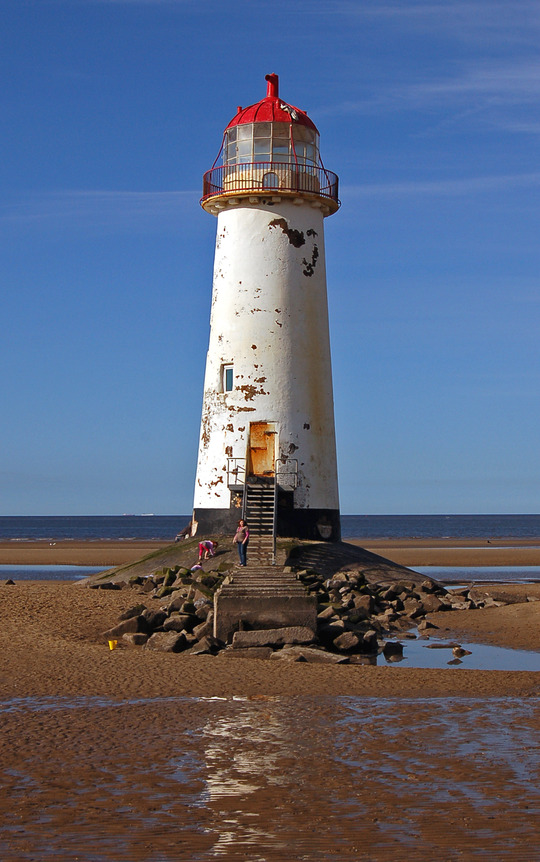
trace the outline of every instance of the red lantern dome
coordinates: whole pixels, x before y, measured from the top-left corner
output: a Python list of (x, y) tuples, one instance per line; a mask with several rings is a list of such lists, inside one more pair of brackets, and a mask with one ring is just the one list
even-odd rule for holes
[(257, 103), (245, 108), (239, 107), (237, 112), (226, 128), (228, 129), (241, 124), (265, 122), (298, 123), (308, 127), (317, 132), (317, 128), (305, 112), (298, 108), (288, 104), (279, 99), (279, 79), (277, 74), (266, 75), (267, 87), (266, 97)]
[[(319, 131), (304, 111), (279, 99), (277, 74), (268, 74), (266, 97), (257, 103), (245, 108), (240, 107), (224, 131), (222, 144), (213, 166), (204, 176), (202, 206), (209, 212), (216, 214), (224, 207), (237, 206), (240, 200), (247, 200), (251, 206), (257, 203), (260, 195), (275, 198), (279, 195), (289, 196), (299, 202), (308, 199), (312, 206), (320, 206), (326, 215), (335, 212), (339, 206), (337, 176), (324, 168), (319, 155)], [(215, 166), (221, 155), (223, 165)]]

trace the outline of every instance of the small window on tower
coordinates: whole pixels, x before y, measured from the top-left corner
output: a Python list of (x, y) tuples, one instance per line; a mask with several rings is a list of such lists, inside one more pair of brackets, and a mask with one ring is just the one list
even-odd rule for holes
[(233, 365), (224, 365), (223, 368), (223, 377), (222, 375), (223, 391), (225, 392), (229, 392), (233, 391), (234, 385), (234, 378)]

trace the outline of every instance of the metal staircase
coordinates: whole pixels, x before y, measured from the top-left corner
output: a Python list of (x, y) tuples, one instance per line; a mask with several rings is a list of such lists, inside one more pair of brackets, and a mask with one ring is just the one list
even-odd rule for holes
[(250, 534), (247, 559), (248, 567), (254, 567), (266, 566), (275, 564), (275, 485), (273, 479), (272, 482), (246, 484), (243, 515), (247, 523)]

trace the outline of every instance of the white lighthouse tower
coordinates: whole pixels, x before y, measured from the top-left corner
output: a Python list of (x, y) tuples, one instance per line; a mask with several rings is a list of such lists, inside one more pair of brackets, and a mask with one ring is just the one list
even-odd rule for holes
[[(305, 112), (284, 102), (278, 95), (278, 75), (267, 75), (267, 95), (260, 102), (238, 111), (227, 127), (215, 166), (205, 174), (202, 207), (218, 217), (209, 344), (207, 357), (193, 518), (198, 534), (230, 532), (255, 499), (259, 501), (259, 519), (272, 526), (274, 535), (334, 541), (340, 539), (340, 525), (324, 248), (324, 217), (338, 211), (338, 176), (324, 168), (319, 157), (319, 132)], [(216, 166), (222, 152), (222, 164)]]

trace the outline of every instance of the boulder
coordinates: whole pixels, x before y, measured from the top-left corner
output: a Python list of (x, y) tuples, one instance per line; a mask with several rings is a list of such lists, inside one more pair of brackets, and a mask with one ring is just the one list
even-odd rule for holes
[(161, 627), (167, 618), (167, 612), (160, 610), (145, 609), (142, 616), (146, 622), (148, 631), (151, 631)]
[(289, 646), (277, 651), (272, 654), (272, 658), (277, 657), (285, 658), (287, 653), (291, 658), (296, 655), (300, 656), (302, 660), (309, 663), (322, 664), (345, 664), (349, 663), (349, 657), (344, 655), (339, 655), (327, 652), (322, 649), (318, 649), (314, 647), (298, 646)]
[(168, 632), (156, 632), (150, 637), (144, 646), (144, 649), (174, 653), (182, 651), (186, 648), (186, 638), (184, 634), (170, 631)]
[(426, 630), (433, 629), (439, 629), (437, 628), (439, 627), (427, 620), (424, 620), (419, 623), (417, 627), (419, 632), (425, 632)]
[(204, 637), (208, 635), (212, 635), (213, 629), (212, 622), (205, 621), (201, 623), (193, 628), (193, 635), (199, 640)]
[(139, 604), (127, 610), (118, 618), (122, 621), (141, 615), (146, 609), (146, 606), (143, 604)]
[(329, 606), (322, 611), (317, 615), (317, 619), (321, 621), (327, 621), (333, 618), (337, 619), (338, 618), (336, 614), (333, 606)]
[(423, 613), (429, 613), (441, 611), (446, 609), (446, 604), (437, 596), (433, 594), (427, 594), (422, 597), (422, 603)]
[(378, 649), (378, 637), (377, 633), (373, 628), (363, 634), (362, 642), (364, 650), (368, 652), (376, 652)]
[(144, 633), (140, 632), (141, 633), (126, 633), (122, 635), (122, 640), (130, 646), (142, 646), (146, 643), (148, 639), (148, 635)]
[(307, 627), (303, 626), (292, 626), (275, 629), (244, 631), (234, 632), (232, 643), (235, 649), (258, 646), (259, 647), (271, 646), (269, 647), (282, 646), (285, 644), (308, 644), (313, 643), (315, 639), (315, 635), (313, 631)]
[(215, 638), (209, 635), (207, 635), (198, 640), (189, 650), (189, 655), (214, 654), (218, 651), (220, 644)]
[(344, 652), (355, 650), (359, 648), (361, 641), (356, 633), (349, 631), (345, 631), (333, 640), (333, 647)]
[(403, 645), (399, 642), (387, 641), (384, 645), (383, 649), (383, 653), (386, 659), (389, 660), (393, 659), (394, 660), (403, 658)]
[(227, 648), (218, 652), (217, 657), (226, 657), (260, 659), (269, 659), (273, 653), (272, 648), (268, 647), (250, 647), (252, 648), (238, 649)]
[(422, 615), (423, 609), (422, 603), (416, 598), (409, 597), (404, 599), (403, 604), (405, 613), (412, 618)]
[(164, 631), (173, 631), (180, 632), (189, 630), (185, 621), (190, 622), (191, 617), (175, 614), (167, 619), (164, 623), (162, 627)]
[(132, 617), (119, 623), (107, 631), (103, 633), (103, 637), (108, 640), (121, 638), (124, 634), (131, 633), (146, 632), (146, 622), (142, 616)]

